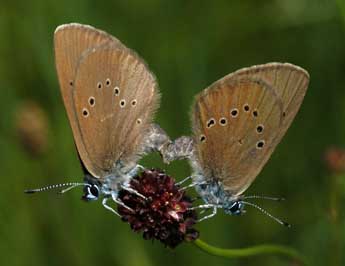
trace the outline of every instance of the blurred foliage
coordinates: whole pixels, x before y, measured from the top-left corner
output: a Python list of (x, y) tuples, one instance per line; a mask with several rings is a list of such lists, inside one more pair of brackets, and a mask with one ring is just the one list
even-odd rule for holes
[[(290, 129), (263, 171), (247, 193), (284, 196), (288, 199), (284, 203), (260, 202), (262, 206), (293, 224), (291, 229), (284, 228), (251, 208), (245, 216), (231, 217), (221, 213), (215, 218), (198, 225), (203, 240), (225, 248), (236, 248), (265, 243), (289, 245), (306, 255), (314, 265), (345, 265), (345, 222), (344, 213), (345, 191), (345, 174), (331, 174), (323, 162), (324, 152), (329, 146), (345, 147), (345, 77), (345, 0), (263, 0), (182, 1), (134, 0), (112, 1), (72, 0), (44, 1), (0, 0), (0, 142), (1, 152), (0, 167), (3, 178), (0, 196), (0, 256), (2, 265), (84, 265), (167, 265), (296, 265), (285, 258), (269, 256), (235, 260), (228, 260), (207, 255), (189, 244), (184, 244), (173, 251), (166, 249), (159, 243), (152, 243), (131, 232), (130, 227), (101, 206), (100, 202), (86, 203), (79, 200), (81, 195), (78, 189), (63, 196), (51, 192), (32, 196), (22, 194), (25, 188), (60, 182), (81, 180), (82, 176), (71, 132), (60, 95), (53, 57), (53, 32), (58, 25), (73, 22), (89, 24), (113, 34), (145, 59), (158, 78), (163, 98), (156, 120), (173, 138), (190, 133), (189, 112), (194, 95), (214, 81), (231, 72), (242, 67), (274, 61), (295, 63), (308, 70), (311, 77), (310, 87), (301, 109)], [(34, 102), (44, 114), (46, 121), (42, 126), (46, 141), (43, 151), (34, 155), (26, 148), (18, 134), (17, 121), (23, 105), (27, 101)], [(163, 168), (179, 180), (190, 173), (188, 163), (183, 161), (164, 166), (157, 154), (144, 158), (143, 165)]]

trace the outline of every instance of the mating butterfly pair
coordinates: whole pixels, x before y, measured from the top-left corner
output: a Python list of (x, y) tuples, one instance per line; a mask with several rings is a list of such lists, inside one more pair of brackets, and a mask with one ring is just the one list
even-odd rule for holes
[[(84, 186), (85, 200), (94, 200), (102, 195), (104, 207), (117, 214), (115, 210), (107, 204), (109, 199), (126, 208), (128, 207), (118, 197), (118, 192), (123, 189), (145, 199), (145, 197), (130, 186), (130, 181), (142, 167), (137, 162), (143, 155), (156, 151), (160, 152), (165, 162), (185, 158), (189, 160), (193, 171), (192, 175), (184, 180), (192, 179), (192, 183), (186, 187), (194, 187), (205, 203), (193, 208), (212, 209), (212, 213), (203, 217), (201, 221), (216, 214), (218, 208), (223, 208), (227, 214), (241, 214), (245, 205), (251, 205), (270, 215), (259, 207), (246, 199), (258, 197), (242, 195), (259, 173), (290, 125), (300, 107), (308, 86), (309, 74), (301, 68), (287, 63), (272, 63), (241, 69), (222, 78), (197, 95), (194, 103), (192, 117), (193, 137), (181, 137), (174, 141), (157, 125), (152, 122), (154, 114), (158, 107), (160, 98), (156, 78), (142, 59), (113, 36), (89, 26), (74, 23), (60, 26), (56, 29), (54, 37), (56, 65), (61, 91), (80, 159), (85, 171), (84, 183), (68, 183), (27, 191), (34, 192), (56, 187), (69, 186), (63, 192), (80, 185)], [(280, 220), (273, 217), (280, 223), (287, 224)]]

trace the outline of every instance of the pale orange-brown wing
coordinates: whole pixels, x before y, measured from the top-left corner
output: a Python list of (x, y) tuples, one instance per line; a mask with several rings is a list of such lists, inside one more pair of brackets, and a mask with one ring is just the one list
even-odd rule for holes
[(107, 44), (93, 49), (83, 55), (78, 65), (75, 81), (75, 88), (73, 96), (77, 121), (81, 136), (82, 145), (85, 151), (79, 153), (83, 161), (87, 159), (90, 163), (85, 167), (93, 169), (93, 174), (100, 176), (122, 167), (130, 168), (136, 164), (143, 139), (152, 121), (155, 110), (158, 108), (159, 98), (158, 86), (155, 78), (146, 65), (136, 54), (128, 49), (119, 49), (117, 45)]
[(290, 125), (298, 110), (305, 94), (309, 79), (307, 72), (298, 67), (288, 64), (271, 63), (269, 64), (242, 69), (221, 79), (202, 92), (197, 96), (192, 116), (197, 158), (206, 179), (219, 179), (224, 185), (225, 189), (235, 196), (242, 194), (254, 180), (265, 164)]
[[(79, 153), (85, 153), (84, 147), (82, 143), (74, 109), (73, 98), (73, 94), (74, 86), (73, 82), (75, 78), (76, 68), (79, 61), (83, 53), (89, 49), (110, 42), (125, 49), (119, 40), (103, 31), (94, 28), (90, 26), (74, 23), (59, 26), (55, 31), (54, 36), (54, 44), (56, 68), (57, 72), (62, 96), (77, 148)], [(95, 169), (91, 168), (90, 158), (82, 158), (84, 164), (90, 172), (95, 173)]]

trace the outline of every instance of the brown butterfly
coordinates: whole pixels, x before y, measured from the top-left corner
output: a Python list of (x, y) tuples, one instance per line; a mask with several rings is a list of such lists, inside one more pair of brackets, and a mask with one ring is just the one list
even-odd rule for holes
[(117, 214), (115, 210), (107, 205), (107, 199), (113, 199), (116, 203), (124, 205), (117, 197), (119, 189), (125, 189), (142, 197), (138, 192), (129, 187), (129, 181), (138, 171), (141, 167), (137, 162), (144, 154), (154, 151), (159, 151), (168, 138), (165, 133), (159, 126), (152, 123), (154, 114), (159, 105), (160, 96), (156, 79), (143, 60), (133, 51), (123, 45), (119, 40), (103, 31), (84, 25), (74, 23), (59, 26), (55, 31), (54, 38), (56, 66), (61, 92), (73, 134), (79, 157), (85, 171), (84, 183), (67, 183), (26, 191), (30, 193), (65, 186), (69, 186), (64, 192), (80, 185), (84, 186), (84, 200), (95, 200), (102, 194), (104, 207)]
[[(243, 194), (260, 172), (289, 127), (300, 107), (307, 89), (309, 81), (309, 74), (303, 69), (288, 63), (271, 63), (242, 69), (228, 75), (214, 83), (196, 96), (192, 112), (193, 137), (182, 137), (165, 147), (164, 158), (166, 162), (182, 158), (189, 158), (193, 169), (192, 179), (193, 183), (187, 187), (194, 187), (205, 203), (195, 208), (213, 209), (212, 214), (205, 216), (201, 220), (209, 218), (215, 215), (218, 208), (222, 208), (228, 214), (242, 214), (244, 205), (250, 205), (262, 211), (280, 223), (287, 225), (286, 223), (272, 216), (264, 210), (256, 205), (245, 200), (249, 198), (257, 198), (258, 196), (243, 196)], [(275, 198), (263, 197), (268, 199), (279, 200)]]

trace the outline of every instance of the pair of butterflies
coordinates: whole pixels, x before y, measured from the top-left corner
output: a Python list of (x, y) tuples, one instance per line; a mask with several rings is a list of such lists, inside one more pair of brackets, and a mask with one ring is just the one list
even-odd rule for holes
[(65, 191), (79, 185), (84, 186), (84, 199), (93, 200), (102, 195), (104, 207), (116, 213), (106, 202), (110, 199), (122, 205), (118, 198), (118, 190), (125, 189), (144, 197), (129, 186), (130, 179), (136, 175), (140, 167), (137, 163), (142, 156), (153, 151), (160, 152), (165, 162), (185, 158), (189, 159), (193, 170), (192, 183), (188, 186), (193, 186), (205, 202), (196, 208), (213, 209), (212, 214), (205, 216), (203, 220), (216, 214), (218, 208), (223, 208), (227, 214), (241, 214), (244, 204), (257, 206), (247, 201), (243, 194), (259, 173), (290, 125), (300, 107), (308, 86), (309, 74), (301, 68), (287, 63), (273, 63), (245, 68), (223, 77), (196, 96), (192, 114), (193, 137), (180, 137), (173, 142), (160, 127), (152, 122), (154, 114), (158, 107), (160, 98), (156, 78), (142, 59), (113, 36), (89, 26), (74, 23), (60, 26), (56, 29), (54, 37), (56, 65), (62, 95), (72, 129), (79, 156), (85, 171), (84, 183), (69, 183), (28, 191), (33, 192), (59, 186), (69, 186)]

